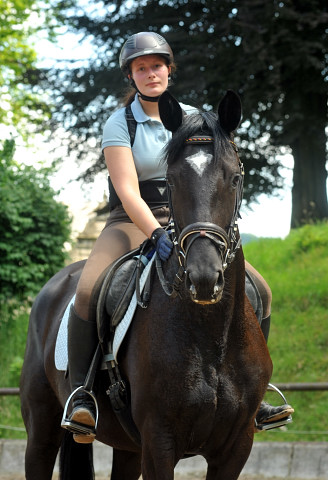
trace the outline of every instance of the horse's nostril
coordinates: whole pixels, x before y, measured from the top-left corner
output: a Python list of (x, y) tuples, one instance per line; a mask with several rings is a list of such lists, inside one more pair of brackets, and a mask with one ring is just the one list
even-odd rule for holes
[(214, 298), (218, 295), (220, 288), (219, 290), (219, 286), (217, 283), (214, 287), (213, 294), (212, 293), (212, 298)]
[(197, 297), (197, 292), (195, 286), (192, 284), (191, 284), (189, 289), (190, 291), (191, 297), (195, 300)]
[(211, 303), (216, 303), (221, 300), (222, 296), (223, 290), (222, 286), (218, 283), (214, 286), (212, 297), (211, 295)]

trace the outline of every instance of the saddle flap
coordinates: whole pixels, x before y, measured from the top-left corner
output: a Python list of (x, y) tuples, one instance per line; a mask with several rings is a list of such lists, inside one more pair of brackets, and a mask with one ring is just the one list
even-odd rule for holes
[(110, 326), (111, 330), (114, 330), (127, 309), (134, 291), (135, 290), (137, 270), (137, 258), (134, 257), (128, 260), (116, 270), (108, 289), (106, 297), (106, 312), (110, 319)]
[(107, 349), (106, 345), (112, 340), (116, 327), (124, 317), (129, 307), (131, 300), (136, 289), (142, 272), (149, 261), (146, 255), (150, 254), (148, 247), (150, 245), (149, 241), (145, 241), (140, 247), (121, 257), (111, 265), (103, 281), (100, 292), (97, 305), (97, 323), (99, 340), (105, 354), (107, 353)]
[(262, 321), (263, 315), (263, 309), (262, 300), (260, 294), (256, 285), (250, 273), (246, 270), (245, 281), (245, 292), (253, 308), (260, 326)]

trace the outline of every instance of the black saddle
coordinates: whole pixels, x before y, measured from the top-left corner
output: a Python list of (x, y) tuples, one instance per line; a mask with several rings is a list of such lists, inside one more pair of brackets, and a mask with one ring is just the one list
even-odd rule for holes
[(151, 274), (149, 275), (142, 296), (139, 288), (141, 275), (145, 267), (154, 253), (154, 248), (150, 241), (146, 240), (141, 246), (122, 256), (110, 266), (103, 280), (97, 304), (97, 323), (99, 340), (103, 350), (106, 343), (111, 342), (114, 333), (117, 326), (123, 318), (128, 308), (134, 293), (136, 290), (138, 304), (143, 307), (147, 307), (150, 297), (150, 286)]

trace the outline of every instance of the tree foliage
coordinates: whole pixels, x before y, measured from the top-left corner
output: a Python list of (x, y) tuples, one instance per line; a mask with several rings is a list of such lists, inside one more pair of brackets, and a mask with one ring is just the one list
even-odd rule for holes
[(31, 125), (42, 127), (45, 118), (50, 115), (50, 108), (46, 94), (40, 90), (37, 80), (37, 74), (36, 63), (37, 57), (33, 41), (39, 31), (43, 30), (49, 39), (54, 39), (56, 30), (63, 22), (61, 10), (64, 6), (68, 8), (70, 4), (68, 0), (64, 1), (60, 0), (7, 0), (0, 3), (0, 98), (0, 124), (12, 126), (21, 134), (31, 134)]
[[(294, 172), (292, 226), (328, 217), (326, 182), (326, 149), (328, 48), (327, 41), (328, 5), (325, 0), (196, 0), (145, 0), (140, 2), (108, 1), (104, 0), (85, 10), (81, 8), (68, 18), (73, 28), (91, 39), (95, 46), (95, 55), (83, 66), (65, 71), (49, 73), (46, 80), (52, 85), (56, 106), (54, 121), (64, 125), (75, 134), (76, 142), (72, 138), (69, 146), (81, 155), (90, 154), (85, 142), (91, 137), (100, 137), (103, 123), (114, 108), (123, 92), (124, 83), (118, 67), (119, 51), (128, 36), (139, 31), (150, 30), (163, 34), (174, 49), (178, 72), (172, 92), (182, 101), (204, 108), (215, 108), (226, 89), (232, 88), (241, 95), (244, 108), (243, 125), (239, 132), (239, 140), (246, 166), (246, 198), (251, 201), (260, 193), (271, 193), (282, 186), (277, 155), (286, 147), (293, 153), (295, 163)], [(84, 177), (91, 176), (101, 168), (102, 161), (96, 157), (94, 162)]]
[(51, 169), (47, 168), (36, 169), (31, 166), (23, 166), (18, 164), (13, 160), (15, 144), (13, 140), (5, 140), (3, 148), (0, 152), (0, 268), (1, 272), (0, 281), (0, 304), (13, 298), (22, 301), (34, 296), (46, 281), (61, 268), (63, 267), (66, 256), (64, 249), (64, 243), (69, 240), (71, 219), (68, 214), (67, 207), (54, 199), (55, 193), (49, 184)]

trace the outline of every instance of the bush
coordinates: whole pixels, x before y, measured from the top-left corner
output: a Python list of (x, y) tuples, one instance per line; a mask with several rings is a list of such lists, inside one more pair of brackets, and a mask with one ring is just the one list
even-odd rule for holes
[(65, 242), (69, 240), (71, 219), (66, 206), (55, 200), (56, 192), (51, 188), (49, 180), (54, 169), (41, 167), (39, 170), (32, 166), (19, 165), (13, 159), (15, 145), (13, 140), (6, 140), (0, 153), (0, 268), (1, 272), (0, 287), (0, 304), (11, 299), (16, 299), (19, 303), (35, 296), (43, 284), (64, 265), (66, 254), (64, 247)]

